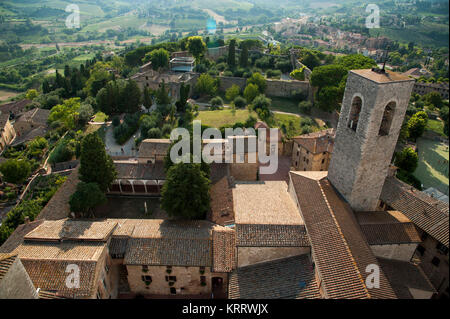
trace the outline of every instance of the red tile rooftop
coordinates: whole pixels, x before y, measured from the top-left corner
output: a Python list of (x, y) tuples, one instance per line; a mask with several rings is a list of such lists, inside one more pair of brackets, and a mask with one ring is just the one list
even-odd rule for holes
[(353, 70), (349, 71), (351, 72), (375, 82), (380, 83), (398, 82), (405, 81), (414, 81), (416, 80), (410, 78), (407, 76), (388, 70), (385, 71), (385, 73), (380, 73), (376, 72), (371, 69), (364, 69), (360, 70)]

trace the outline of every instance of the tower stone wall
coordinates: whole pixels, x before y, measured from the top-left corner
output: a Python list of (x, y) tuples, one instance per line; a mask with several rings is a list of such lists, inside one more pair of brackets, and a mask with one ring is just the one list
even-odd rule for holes
[[(413, 80), (393, 72), (380, 73), (370, 70), (357, 70), (349, 72), (338, 125), (333, 153), (329, 168), (328, 178), (333, 185), (349, 203), (355, 211), (371, 211), (376, 209), (381, 192), (400, 132), (414, 83)], [(353, 110), (352, 105), (356, 96), (362, 102), (357, 126), (352, 129), (351, 114)], [(379, 133), (382, 123), (389, 122), (390, 129), (385, 133)], [(391, 105), (388, 113), (387, 117), (385, 111), (387, 105)]]

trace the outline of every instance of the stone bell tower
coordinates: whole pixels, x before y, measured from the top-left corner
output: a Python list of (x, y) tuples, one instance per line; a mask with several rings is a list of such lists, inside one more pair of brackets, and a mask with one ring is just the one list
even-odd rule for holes
[(376, 209), (378, 202), (399, 135), (413, 87), (414, 80), (394, 72), (377, 69), (350, 70), (346, 86), (335, 141), (333, 153), (329, 168), (328, 178), (333, 185), (348, 202), (355, 211), (371, 211)]

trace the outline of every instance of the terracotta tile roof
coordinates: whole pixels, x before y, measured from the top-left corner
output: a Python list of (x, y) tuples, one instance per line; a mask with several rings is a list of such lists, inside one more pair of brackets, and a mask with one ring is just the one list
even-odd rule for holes
[(236, 227), (236, 245), (239, 247), (306, 247), (310, 246), (309, 239), (307, 235), (305, 225), (265, 225), (243, 224), (238, 224)]
[[(131, 231), (131, 223), (135, 224), (127, 244), (124, 260), (124, 264), (137, 265), (194, 266), (199, 266), (212, 267), (218, 271), (224, 272), (229, 271), (234, 267), (234, 230), (220, 226), (214, 224), (206, 221), (181, 221), (159, 220), (131, 220), (125, 223), (124, 229), (113, 235), (113, 240), (121, 232), (120, 238), (124, 238), (124, 233)], [(117, 251), (123, 249), (121, 245)]]
[(166, 156), (167, 153), (170, 147), (171, 143), (170, 139), (145, 139), (147, 140), (143, 140), (139, 148), (139, 157), (143, 158), (148, 157), (162, 156)]
[(94, 292), (96, 283), (96, 271), (97, 263), (93, 261), (76, 262), (80, 270), (80, 288), (67, 288), (66, 281), (68, 274), (66, 271), (68, 265), (74, 264), (74, 261), (68, 261), (62, 260), (58, 261), (50, 260), (35, 260), (21, 259), (22, 262), (35, 287), (45, 290), (56, 292), (60, 295), (68, 298), (87, 297), (91, 296)]
[(0, 282), (9, 270), (12, 265), (16, 259), (17, 257), (17, 255), (11, 254), (4, 254), (0, 253)]
[(42, 221), (44, 220), (36, 220), (36, 221), (25, 224), (19, 225), (6, 241), (0, 248), (0, 253), (10, 253), (12, 252), (24, 242), (24, 236), (37, 227), (44, 222)]
[(4, 129), (4, 128), (6, 124), (9, 120), (10, 115), (8, 114), (10, 113), (1, 113), (0, 116), (0, 128), (3, 129)]
[(287, 191), (288, 187), (285, 181), (268, 181), (264, 182), (238, 182), (233, 189), (233, 196), (235, 215), (235, 220), (236, 224), (252, 224), (275, 225), (303, 225), (304, 223), (293, 200)]
[(410, 219), (415, 225), (447, 247), (449, 247), (449, 206), (445, 203), (429, 196), (400, 181), (394, 177), (387, 177), (381, 194), (380, 199), (389, 206), (396, 210), (400, 211)]
[[(100, 272), (100, 260), (105, 256), (107, 249), (106, 243), (85, 243), (73, 242), (51, 243), (38, 243), (26, 242), (17, 248), (16, 252), (21, 260), (35, 287), (47, 291), (56, 292), (59, 296), (75, 298), (92, 296), (95, 291)], [(68, 274), (66, 271), (68, 266), (76, 263), (80, 270), (80, 288), (67, 288), (66, 281)]]
[(299, 136), (293, 138), (294, 142), (304, 148), (310, 152), (314, 154), (319, 154), (325, 152), (332, 153), (334, 145), (334, 139), (336, 134), (335, 129), (331, 128), (333, 129), (328, 129), (321, 131), (303, 135)]
[(299, 207), (305, 223), (311, 244), (312, 254), (324, 289), (325, 297), (335, 299), (397, 298), (384, 274), (380, 271), (380, 289), (368, 289), (365, 284), (366, 276), (366, 266), (378, 263), (363, 235), (355, 217), (349, 205), (340, 198), (326, 177), (327, 172), (290, 172), (290, 177), (298, 199)]
[(39, 290), (39, 294), (38, 295), (39, 299), (53, 300), (54, 299), (68, 299), (64, 297), (57, 294), (57, 293), (44, 290)]
[(32, 101), (31, 100), (23, 99), (25, 100), (17, 101), (1, 105), (0, 106), (0, 111), (5, 114), (7, 113), (9, 114), (10, 112), (17, 115), (18, 114), (22, 113), (28, 105), (32, 103)]
[(304, 255), (267, 262), (245, 267), (239, 268), (230, 274), (228, 294), (229, 299), (315, 299), (320, 298), (319, 288), (314, 275), (314, 271), (308, 256)]
[(424, 291), (434, 293), (436, 292), (433, 286), (419, 266), (409, 262), (380, 258), (378, 259), (381, 268), (388, 278), (391, 285), (399, 299), (413, 299), (414, 290)]
[(229, 228), (223, 227), (216, 227), (212, 233), (212, 245), (213, 249), (212, 254), (212, 260), (213, 272), (230, 272), (236, 268), (235, 261), (236, 259), (235, 254), (236, 248), (236, 244), (235, 231)]
[(36, 128), (27, 133), (20, 136), (16, 136), (16, 137), (11, 144), (13, 147), (21, 144), (26, 143), (38, 137), (40, 137), (44, 136), (47, 132), (47, 128), (40, 126)]
[(21, 121), (32, 122), (39, 125), (46, 126), (47, 126), (47, 121), (50, 114), (50, 110), (43, 109), (39, 108), (35, 108), (28, 111), (18, 118), (17, 121)]
[(363, 69), (359, 70), (351, 70), (350, 72), (358, 75), (375, 82), (380, 83), (400, 82), (401, 81), (414, 81), (414, 79), (412, 79), (407, 76), (388, 70), (383, 74), (372, 71), (372, 69)]
[(223, 226), (225, 223), (230, 221), (234, 221), (234, 213), (233, 194), (232, 190), (229, 185), (228, 177), (223, 177), (220, 181), (212, 185), (210, 192), (211, 200), (210, 207), (211, 205), (211, 210), (208, 215), (208, 220)]
[(370, 245), (399, 244), (419, 243), (422, 241), (416, 228), (410, 220), (400, 212), (394, 211), (389, 212), (359, 212), (355, 214), (362, 231)]
[(64, 219), (63, 220), (51, 221), (46, 221), (24, 237), (26, 241), (30, 240), (37, 241), (57, 241), (64, 240), (87, 241), (107, 241), (117, 224), (114, 220), (100, 221), (74, 220)]
[(68, 177), (65, 183), (62, 185), (43, 209), (38, 216), (37, 219), (54, 220), (64, 219), (68, 217), (70, 213), (70, 209), (69, 200), (72, 194), (75, 193), (77, 185), (79, 181), (78, 175), (79, 165)]
[(125, 179), (148, 180), (165, 180), (166, 176), (163, 162), (157, 162), (154, 164), (143, 164), (135, 162), (125, 162), (115, 161), (114, 164), (116, 168), (117, 172), (117, 179)]

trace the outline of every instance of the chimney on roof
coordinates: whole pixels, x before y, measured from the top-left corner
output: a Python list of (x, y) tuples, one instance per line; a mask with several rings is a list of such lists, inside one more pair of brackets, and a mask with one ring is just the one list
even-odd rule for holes
[(29, 224), (30, 222), (30, 220), (29, 216), (25, 216), (24, 221), (25, 224)]

